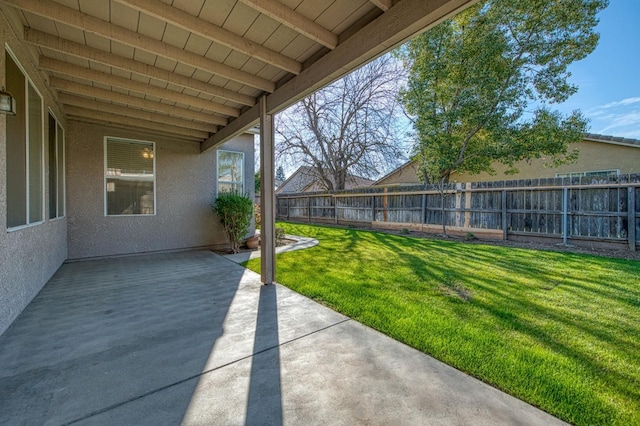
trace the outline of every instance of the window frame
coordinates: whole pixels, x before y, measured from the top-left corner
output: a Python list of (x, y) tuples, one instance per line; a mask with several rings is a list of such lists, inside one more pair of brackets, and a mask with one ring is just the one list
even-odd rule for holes
[[(52, 217), (50, 209), (49, 214), (49, 221), (56, 221), (66, 217), (66, 130), (62, 125), (53, 111), (48, 107), (47, 120), (49, 115), (55, 120), (55, 136), (54, 153), (49, 148), (49, 165), (51, 164), (51, 155), (55, 155), (55, 166), (56, 166), (54, 179), (56, 188), (56, 215)], [(51, 181), (49, 181), (49, 207), (51, 202)], [(48, 175), (50, 178), (53, 172), (49, 166)], [(60, 138), (59, 129), (62, 129), (62, 141)], [(62, 188), (62, 197), (60, 194), (59, 188)], [(62, 158), (57, 154), (62, 153)], [(49, 132), (52, 130), (49, 127)], [(62, 214), (59, 213), (62, 209)], [(50, 136), (48, 132), (47, 137)], [(60, 177), (62, 178), (60, 182)], [(49, 147), (47, 142), (48, 149)]]
[[(156, 142), (134, 139), (108, 136), (104, 136), (104, 164), (103, 179), (104, 213), (104, 217), (114, 218), (119, 217), (152, 217), (157, 215), (157, 174), (156, 163), (157, 157)], [(153, 182), (153, 213), (151, 214), (146, 213), (132, 214), (108, 214), (108, 179), (114, 177), (108, 175), (108, 145), (109, 141), (121, 142), (145, 145), (151, 145), (153, 157), (153, 178), (148, 180)]]
[[(7, 232), (12, 232), (31, 227), (37, 226), (45, 223), (46, 213), (46, 202), (45, 191), (46, 185), (45, 162), (45, 102), (42, 94), (21, 63), (13, 52), (9, 45), (5, 43), (5, 59), (8, 54), (11, 59), (21, 73), (24, 78), (24, 92), (23, 92), (25, 104), (22, 110), (25, 116), (25, 162), (24, 166), (25, 178), (25, 223), (13, 226), (9, 226), (8, 221), (9, 209), (8, 196), (6, 205), (5, 226)], [(40, 155), (40, 179), (39, 196), (41, 205), (39, 220), (31, 221), (31, 168), (32, 164), (31, 157), (30, 112), (29, 89), (31, 88), (40, 100), (40, 147), (39, 151)], [(8, 194), (6, 170), (5, 166), (5, 189)], [(7, 80), (6, 71), (7, 64), (5, 62), (5, 85)], [(21, 108), (18, 104), (16, 114)], [(6, 126), (5, 128), (5, 139), (6, 137)]]
[[(216, 150), (216, 196), (225, 191), (220, 191), (220, 184), (223, 183), (232, 185), (240, 183), (241, 187), (241, 191), (239, 192), (240, 196), (245, 194), (245, 153), (242, 151), (237, 151), (221, 149)], [(239, 181), (220, 180), (220, 153), (226, 153), (240, 155), (241, 157), (241, 180)]]
[(578, 172), (556, 173), (555, 176), (557, 178), (564, 178), (585, 177), (593, 177), (600, 176), (599, 173), (607, 173), (607, 176), (620, 176), (620, 169), (604, 169), (602, 170), (590, 170)]

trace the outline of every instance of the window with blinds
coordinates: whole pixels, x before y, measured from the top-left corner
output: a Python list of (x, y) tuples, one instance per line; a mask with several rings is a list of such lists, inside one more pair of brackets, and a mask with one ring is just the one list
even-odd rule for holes
[(225, 192), (235, 192), (239, 194), (244, 194), (244, 153), (231, 151), (217, 150), (217, 169), (218, 193)]
[(6, 89), (14, 98), (16, 102), (16, 115), (6, 115), (6, 185), (7, 213), (6, 222), (7, 228), (15, 228), (42, 223), (44, 218), (44, 146), (43, 123), (43, 103), (42, 98), (16, 60), (12, 56), (7, 48), (5, 52), (5, 67)]
[(106, 216), (125, 215), (155, 215), (155, 144), (151, 142), (136, 141), (110, 138), (105, 139), (105, 212)]

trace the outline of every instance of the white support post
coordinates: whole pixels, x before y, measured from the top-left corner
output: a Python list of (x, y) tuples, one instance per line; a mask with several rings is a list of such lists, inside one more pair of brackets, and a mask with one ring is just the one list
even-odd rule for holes
[(267, 97), (263, 96), (260, 100), (260, 158), (261, 166), (260, 168), (261, 178), (261, 280), (265, 285), (275, 283), (275, 272), (276, 268), (275, 259), (275, 227), (274, 154), (274, 135), (273, 116), (267, 113)]

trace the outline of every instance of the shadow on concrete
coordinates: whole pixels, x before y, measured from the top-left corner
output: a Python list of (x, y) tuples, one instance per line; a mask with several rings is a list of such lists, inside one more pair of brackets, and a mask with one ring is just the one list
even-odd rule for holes
[(153, 255), (65, 264), (0, 339), (0, 424), (72, 424), (76, 423), (119, 424), (179, 424), (190, 403), (193, 392), (217, 341), (223, 334), (223, 325), (243, 277), (244, 269), (209, 252), (193, 252)]
[(281, 377), (278, 325), (277, 294), (275, 285), (263, 285), (260, 290), (259, 306), (257, 315), (255, 336), (246, 415), (246, 425), (269, 425), (276, 426), (283, 425)]

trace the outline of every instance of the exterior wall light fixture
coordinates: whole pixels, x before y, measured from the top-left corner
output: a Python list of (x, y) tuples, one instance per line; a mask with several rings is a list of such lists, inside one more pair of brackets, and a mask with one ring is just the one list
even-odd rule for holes
[(5, 91), (4, 86), (0, 92), (0, 113), (5, 114), (16, 115), (16, 102), (14, 97), (9, 93)]

